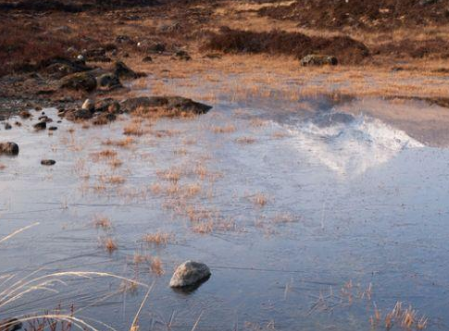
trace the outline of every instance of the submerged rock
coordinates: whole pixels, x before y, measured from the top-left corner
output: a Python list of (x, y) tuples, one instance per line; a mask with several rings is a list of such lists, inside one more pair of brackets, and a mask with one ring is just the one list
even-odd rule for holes
[(332, 65), (336, 65), (339, 63), (338, 62), (337, 58), (333, 56), (323, 55), (314, 54), (310, 54), (301, 59), (300, 64), (303, 66), (315, 66)]
[(174, 288), (178, 287), (182, 287), (193, 286), (206, 280), (210, 277), (211, 273), (209, 267), (205, 264), (197, 262), (191, 261), (186, 261), (177, 268), (170, 281), (169, 285)]
[(175, 116), (183, 114), (181, 113), (194, 114), (205, 114), (213, 107), (208, 105), (197, 102), (187, 98), (176, 96), (161, 96), (159, 97), (137, 97), (124, 100), (121, 105), (123, 110), (126, 112), (132, 112), (138, 109), (141, 110), (157, 112), (159, 110), (172, 111), (170, 115)]
[(42, 160), (41, 161), (41, 165), (47, 166), (51, 166), (56, 164), (56, 161), (54, 160), (48, 159), (44, 159)]
[(18, 155), (19, 153), (19, 145), (13, 142), (3, 142), (5, 143), (0, 143), (0, 154), (13, 155)]

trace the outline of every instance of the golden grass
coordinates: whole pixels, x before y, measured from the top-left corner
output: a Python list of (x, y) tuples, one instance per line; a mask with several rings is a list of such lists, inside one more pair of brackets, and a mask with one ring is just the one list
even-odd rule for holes
[(171, 241), (174, 239), (174, 235), (168, 233), (159, 232), (155, 233), (149, 234), (144, 234), (143, 241), (149, 244), (155, 245), (157, 246), (166, 245)]

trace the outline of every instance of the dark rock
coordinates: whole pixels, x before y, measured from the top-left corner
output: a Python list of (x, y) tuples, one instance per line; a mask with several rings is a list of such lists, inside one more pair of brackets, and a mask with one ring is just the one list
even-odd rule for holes
[(175, 53), (175, 58), (181, 60), (187, 61), (191, 60), (191, 56), (185, 51), (184, 50), (180, 50)]
[(27, 119), (31, 117), (32, 117), (32, 116), (29, 111), (24, 110), (26, 111), (21, 111), (19, 114), (19, 116), (23, 119)]
[(34, 129), (38, 131), (43, 130), (47, 129), (46, 128), (46, 121), (41, 121), (33, 125)]
[(15, 126), (20, 127), (22, 126), (22, 123), (17, 121), (13, 124), (15, 124)]
[(5, 143), (0, 143), (0, 154), (13, 155), (18, 155), (19, 153), (19, 147), (16, 143), (12, 142), (3, 142)]
[(91, 119), (93, 115), (94, 114), (90, 111), (85, 109), (76, 109), (68, 111), (65, 114), (65, 118), (72, 121), (80, 120), (84, 120)]
[(130, 37), (126, 35), (120, 35), (116, 37), (115, 41), (118, 43), (127, 43), (129, 44), (134, 43), (134, 42), (131, 37)]
[(161, 53), (165, 52), (166, 48), (165, 44), (161, 43), (154, 43), (148, 47), (148, 51), (154, 53)]
[(51, 128), (50, 126), (48, 130), (51, 131), (56, 131), (58, 128), (55, 126), (51, 126)]
[(206, 280), (212, 275), (208, 266), (202, 263), (191, 261), (187, 261), (182, 264), (178, 266), (169, 283), (170, 287), (183, 287), (192, 286)]
[(143, 58), (142, 61), (143, 62), (147, 63), (152, 62), (153, 62), (153, 60), (151, 56), (147, 56)]
[(41, 165), (47, 166), (51, 166), (56, 164), (56, 161), (55, 160), (47, 159), (43, 159), (45, 160), (41, 160)]
[(204, 58), (213, 59), (221, 59), (222, 57), (222, 55), (218, 53), (209, 53), (205, 55)]
[(332, 56), (313, 54), (311, 54), (306, 56), (300, 60), (300, 64), (303, 66), (314, 66), (333, 65), (337, 65), (338, 61), (336, 57)]
[(97, 82), (95, 77), (91, 74), (87, 72), (83, 72), (81, 73), (77, 73), (64, 77), (61, 81), (60, 88), (66, 88), (76, 90), (83, 90), (89, 92), (95, 90), (97, 86)]
[(134, 72), (133, 70), (129, 68), (126, 64), (121, 61), (117, 61), (114, 65), (114, 74), (120, 78), (127, 79), (135, 79), (146, 75), (143, 74)]
[(102, 75), (97, 79), (99, 87), (110, 89), (118, 88), (122, 87), (122, 85), (120, 81), (118, 76), (114, 73), (107, 73)]
[(8, 123), (4, 123), (4, 129), (7, 130), (11, 130), (12, 128), (12, 126)]
[(126, 99), (121, 103), (122, 109), (126, 112), (132, 112), (138, 109), (143, 110), (156, 112), (161, 109), (173, 112), (168, 115), (177, 116), (182, 115), (182, 113), (199, 114), (205, 114), (213, 107), (208, 105), (196, 102), (187, 98), (176, 96), (163, 96), (159, 97), (138, 97)]
[(98, 101), (95, 105), (95, 108), (97, 112), (108, 112), (114, 114), (118, 114), (120, 111), (120, 105), (116, 100), (109, 98), (107, 99), (102, 100)]
[(105, 125), (115, 120), (116, 120), (116, 115), (112, 113), (104, 112), (106, 113), (100, 113), (94, 117), (93, 121), (91, 122), (95, 125)]
[(84, 61), (75, 60), (75, 61), (65, 58), (61, 57), (57, 57), (52, 59), (41, 62), (40, 66), (45, 68), (45, 72), (46, 72), (56, 78), (61, 78), (68, 75), (72, 74), (91, 70), (92, 68), (85, 65)]
[(53, 120), (47, 116), (45, 115), (43, 116), (41, 116), (38, 118), (40, 122), (44, 122), (49, 123), (53, 122)]

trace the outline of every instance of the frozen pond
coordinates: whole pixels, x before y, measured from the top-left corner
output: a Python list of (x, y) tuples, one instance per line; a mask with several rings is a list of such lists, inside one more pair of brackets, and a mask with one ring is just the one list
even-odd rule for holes
[[(147, 290), (144, 286), (133, 287), (128, 281), (91, 274), (79, 276), (68, 274), (55, 277), (61, 281), (33, 289), (16, 298), (10, 287), (24, 277), (28, 280), (60, 272), (104, 272), (132, 279), (147, 285), (155, 284), (139, 318), (140, 330), (192, 330), (195, 324), (196, 330), (355, 330), (385, 329), (385, 319), (398, 302), (417, 311), (412, 330), (423, 315), (428, 318), (427, 330), (447, 330), (449, 326), (448, 240), (449, 236), (449, 150), (443, 147), (432, 147), (395, 126), (353, 109), (352, 115), (336, 106), (317, 106), (311, 111), (273, 111), (272, 106), (219, 101), (208, 114), (192, 119), (167, 119), (137, 121), (124, 115), (110, 125), (86, 127), (63, 120), (53, 134), (32, 131), (33, 120), (24, 120), (22, 126), (0, 131), (1, 141), (15, 141), (21, 149), (18, 157), (0, 157), (4, 169), (0, 171), (0, 239), (23, 227), (32, 226), (0, 245), (0, 319), (40, 313), (60, 307), (102, 330), (106, 330), (104, 323), (118, 330), (128, 330)], [(168, 283), (175, 267), (187, 259), (202, 261), (210, 266), (213, 276), (193, 293), (184, 293), (170, 289)], [(158, 245), (145, 239), (147, 234), (160, 234), (168, 241)], [(140, 129), (141, 136), (125, 136), (124, 128), (131, 125)], [(58, 161), (53, 167), (40, 166), (40, 160), (49, 158)], [(110, 252), (104, 247), (109, 239), (118, 246)], [(57, 121), (56, 109), (45, 109), (46, 114)], [(393, 321), (393, 330), (404, 330), (399, 321)], [(22, 291), (36, 284), (31, 282)]]

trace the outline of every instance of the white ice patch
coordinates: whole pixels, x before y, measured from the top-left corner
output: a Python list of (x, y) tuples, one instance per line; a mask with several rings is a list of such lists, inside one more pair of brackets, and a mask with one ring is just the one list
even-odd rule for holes
[(394, 128), (377, 119), (369, 118), (365, 116), (360, 116), (348, 123), (338, 123), (323, 127), (310, 123), (305, 123), (298, 127), (287, 127), (294, 140), (294, 147), (304, 152), (314, 161), (318, 161), (334, 171), (342, 175), (358, 175), (362, 174), (370, 168), (378, 166), (387, 162), (395, 156), (401, 151), (408, 148), (422, 148), (422, 144), (409, 136), (403, 131)]

